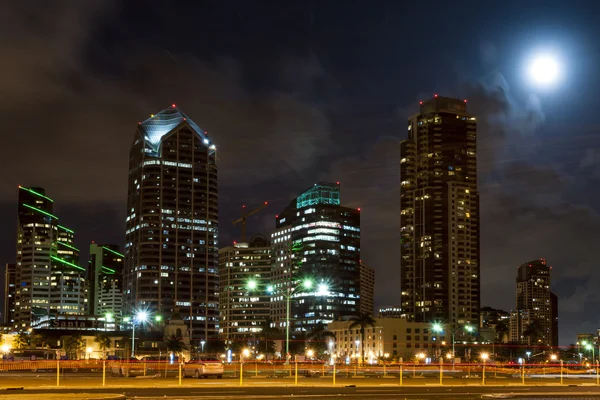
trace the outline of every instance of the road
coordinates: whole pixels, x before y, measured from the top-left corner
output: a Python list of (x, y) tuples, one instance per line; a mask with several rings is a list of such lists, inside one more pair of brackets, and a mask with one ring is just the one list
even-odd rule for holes
[[(83, 393), (104, 394), (125, 394), (127, 398), (162, 399), (232, 399), (241, 397), (255, 400), (284, 398), (303, 399), (327, 399), (335, 397), (376, 400), (413, 399), (467, 399), (496, 398), (532, 398), (541, 397), (548, 399), (566, 396), (570, 398), (600, 398), (600, 386), (595, 386), (595, 379), (573, 379), (563, 386), (558, 386), (558, 380), (549, 380), (529, 379), (525, 386), (517, 379), (488, 379), (485, 386), (481, 386), (481, 379), (446, 378), (443, 386), (439, 386), (439, 377), (415, 378), (405, 378), (401, 387), (398, 377), (388, 379), (380, 378), (338, 378), (334, 388), (331, 378), (299, 378), (297, 387), (292, 378), (260, 379), (245, 378), (243, 382), (244, 386), (239, 386), (239, 378), (211, 379), (183, 379), (181, 388), (177, 378), (124, 378), (107, 376), (107, 387), (102, 387), (102, 380), (98, 373), (67, 373), (61, 376), (60, 387), (56, 388), (56, 373), (9, 373), (5, 372), (0, 374), (0, 400), (18, 398), (15, 394), (26, 394), (59, 393), (80, 394), (82, 399), (89, 398)], [(2, 388), (24, 389), (2, 391)]]
[[(281, 399), (286, 398), (298, 400), (307, 399), (361, 399), (368, 398), (372, 400), (419, 399), (456, 399), (509, 398), (534, 399), (532, 398), (557, 399), (566, 396), (571, 399), (578, 398), (598, 398), (600, 394), (600, 388), (594, 387), (515, 387), (509, 388), (489, 387), (351, 387), (244, 387), (238, 388), (230, 387), (210, 388), (202, 387), (141, 388), (101, 389), (94, 390), (90, 389), (38, 389), (26, 390), (18, 393), (34, 395), (51, 393), (72, 394), (81, 393), (81, 399), (90, 398), (89, 393), (97, 394), (123, 394), (129, 399), (181, 399), (190, 400), (199, 399), (208, 400), (243, 399), (265, 400)], [(11, 392), (11, 399), (19, 398), (13, 395), (18, 392)], [(3, 399), (1, 390), (0, 399)]]

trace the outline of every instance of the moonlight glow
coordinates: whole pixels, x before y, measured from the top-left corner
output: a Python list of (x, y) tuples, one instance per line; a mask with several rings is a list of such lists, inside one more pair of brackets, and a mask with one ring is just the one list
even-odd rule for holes
[(547, 55), (542, 55), (533, 58), (530, 63), (529, 68), (529, 78), (536, 84), (542, 86), (547, 86), (556, 83), (560, 76), (560, 69), (558, 61), (554, 57)]

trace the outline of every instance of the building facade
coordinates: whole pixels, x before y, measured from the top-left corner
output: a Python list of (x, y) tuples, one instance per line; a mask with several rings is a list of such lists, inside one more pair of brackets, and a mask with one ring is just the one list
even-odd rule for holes
[[(271, 238), (273, 249), (272, 297), (273, 319), (278, 326), (285, 326), (285, 319), (281, 318), (286, 309), (286, 300), (288, 293), (292, 296), (290, 324), (294, 331), (311, 331), (318, 326), (322, 326), (342, 316), (357, 315), (360, 311), (360, 210), (342, 206), (340, 200), (340, 183), (319, 182), (296, 198), (276, 217), (276, 229)], [(306, 288), (301, 285), (302, 281), (308, 279), (313, 283), (312, 288)]]
[(218, 200), (216, 147), (206, 133), (174, 105), (139, 123), (130, 152), (125, 254), (124, 283), (125, 309), (128, 313), (138, 309), (144, 309), (168, 319), (175, 313), (179, 313), (190, 327), (190, 335), (193, 341), (205, 340), (218, 334)]
[(6, 326), (14, 326), (15, 314), (15, 305), (16, 287), (15, 283), (16, 275), (16, 264), (12, 263), (8, 263), (5, 265), (4, 288), (4, 308), (2, 316), (3, 318), (3, 324)]
[(123, 278), (124, 256), (120, 251), (119, 245), (110, 244), (100, 244), (92, 243), (90, 246), (90, 256), (88, 266), (88, 275), (89, 289), (88, 293), (89, 315), (108, 316), (118, 322), (123, 316)]
[(430, 359), (437, 359), (451, 351), (450, 341), (446, 342), (445, 334), (439, 334), (433, 331), (430, 323), (415, 322), (400, 318), (390, 318), (380, 317), (375, 320), (375, 327), (365, 327), (365, 344), (362, 343), (360, 328), (349, 329), (353, 321), (335, 321), (328, 324), (327, 329), (335, 335), (333, 350), (337, 357), (347, 363), (355, 362), (356, 357), (361, 357), (363, 344), (365, 353), (365, 362), (372, 363), (379, 359), (385, 359), (403, 361), (415, 361), (416, 354), (421, 354)]
[(261, 332), (264, 325), (270, 318), (270, 296), (266, 286), (270, 280), (271, 272), (271, 248), (270, 243), (263, 235), (256, 235), (247, 243), (239, 243), (219, 249), (219, 286), (220, 336), (226, 340), (232, 340), (254, 336)]
[(378, 311), (378, 317), (383, 318), (404, 318), (402, 311), (400, 306), (383, 306), (385, 307), (380, 307)]
[(79, 265), (79, 251), (74, 245), (74, 232), (68, 228), (58, 224), (58, 217), (53, 214), (53, 200), (45, 195), (44, 189), (20, 186), (17, 225), (17, 248), (15, 278), (15, 329), (28, 329), (36, 319), (53, 315), (84, 315), (87, 311), (85, 269)]
[(423, 322), (437, 321), (450, 324), (454, 328), (468, 324), (477, 324), (479, 320), (480, 294), (480, 233), (476, 143), (477, 139), (476, 118), (467, 112), (466, 101), (437, 96), (420, 104), (420, 112), (408, 120), (408, 139), (401, 142), (401, 236), (402, 308), (409, 320)]
[(363, 314), (374, 315), (374, 302), (375, 280), (375, 271), (373, 268), (361, 263), (360, 266), (360, 313)]
[(557, 306), (553, 307), (553, 299), (557, 303), (557, 297), (551, 293), (551, 273), (552, 267), (548, 265), (546, 259), (541, 259), (522, 264), (518, 268), (516, 283), (516, 309), (511, 315), (511, 340), (517, 343), (538, 346), (556, 346), (558, 338), (553, 335), (558, 332), (558, 321)]

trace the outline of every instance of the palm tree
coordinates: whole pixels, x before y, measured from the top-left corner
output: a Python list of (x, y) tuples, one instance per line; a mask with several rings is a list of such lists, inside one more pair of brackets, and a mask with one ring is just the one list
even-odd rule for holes
[(272, 321), (270, 318), (266, 318), (262, 325), (261, 336), (265, 343), (265, 354), (272, 353), (273, 348), (273, 344), (272, 339), (280, 334), (280, 331), (276, 328), (272, 326)]
[(506, 337), (509, 333), (509, 328), (506, 323), (502, 322), (499, 322), (499, 323), (495, 325), (496, 338), (495, 338), (497, 343), (505, 343), (508, 341)]
[(363, 313), (358, 316), (351, 319), (353, 321), (349, 328), (351, 330), (355, 328), (360, 327), (361, 339), (361, 364), (364, 363), (365, 343), (365, 329), (368, 327), (374, 327), (376, 322), (370, 314), (366, 313)]
[(173, 335), (169, 336), (171, 337), (165, 338), (165, 342), (167, 349), (168, 350), (174, 353), (179, 355), (185, 350), (187, 350), (187, 346), (185, 344), (180, 338)]
[(325, 329), (324, 325), (318, 325), (314, 330), (309, 333), (307, 337), (312, 344), (313, 349), (315, 353), (321, 355), (327, 351), (327, 343), (331, 338), (335, 339), (335, 334)]
[(84, 345), (84, 341), (80, 333), (67, 336), (63, 336), (62, 344), (66, 354), (69, 359), (78, 359), (80, 355), (81, 350)]
[(105, 334), (101, 334), (99, 333), (95, 335), (94, 341), (98, 344), (98, 348), (102, 351), (103, 355), (103, 358), (106, 358), (106, 350), (110, 348), (111, 346), (111, 340), (109, 336)]

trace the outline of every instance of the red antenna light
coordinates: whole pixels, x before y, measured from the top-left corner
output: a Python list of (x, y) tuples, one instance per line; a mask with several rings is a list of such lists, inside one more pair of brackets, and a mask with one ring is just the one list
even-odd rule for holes
[(338, 181), (335, 183), (338, 185), (341, 183)]
[(138, 124), (141, 124), (141, 122), (138, 122)]
[(467, 103), (467, 99), (466, 100), (465, 98), (464, 103)]
[(245, 208), (247, 206), (243, 205), (242, 204), (242, 208)]
[(277, 218), (280, 216), (277, 214), (276, 217)]
[(434, 94), (434, 97), (437, 98), (438, 96), (438, 94)]
[(188, 119), (184, 117), (183, 120), (186, 121)]
[(267, 205), (269, 203), (266, 201), (265, 200), (264, 205)]
[(176, 104), (172, 104), (172, 107), (175, 108), (176, 106)]
[(361, 211), (361, 208), (357, 208), (358, 211)]
[(235, 241), (233, 241), (233, 244), (237, 244), (237, 242)]
[(423, 105), (423, 101), (420, 101), (419, 104), (422, 105)]

